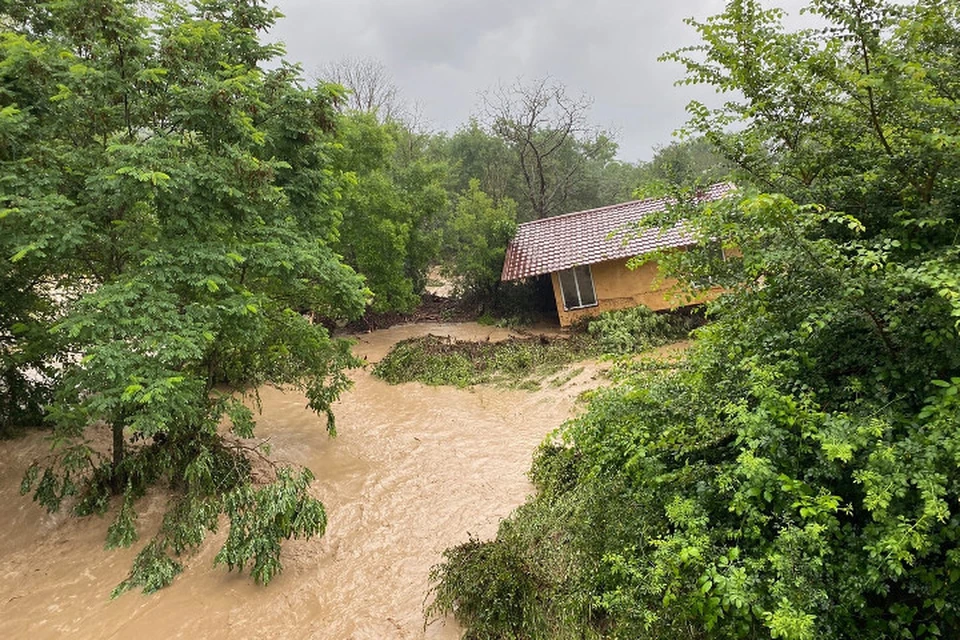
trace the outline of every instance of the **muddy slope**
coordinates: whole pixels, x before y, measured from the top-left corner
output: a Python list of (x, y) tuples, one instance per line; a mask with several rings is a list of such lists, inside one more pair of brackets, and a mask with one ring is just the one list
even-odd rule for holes
[[(427, 573), (445, 548), (466, 540), (468, 533), (492, 538), (499, 522), (524, 500), (531, 487), (524, 476), (537, 443), (573, 412), (576, 394), (597, 383), (590, 367), (558, 389), (549, 387), (533, 393), (489, 388), (462, 390), (408, 384), (391, 387), (362, 371), (354, 372), (355, 385), (336, 407), (339, 437), (327, 438), (322, 421), (304, 408), (304, 398), (272, 389), (263, 390), (258, 436), (270, 438), (274, 456), (309, 466), (318, 478), (313, 490), (326, 504), (330, 526), (323, 539), (287, 542), (284, 551), (285, 572), (267, 588), (256, 587), (248, 577), (213, 568), (212, 561), (224, 533), (211, 537), (201, 552), (187, 561), (185, 571), (170, 588), (147, 597), (133, 592), (111, 603), (107, 594), (124, 576), (137, 549), (105, 552), (102, 547), (108, 519), (49, 516), (17, 492), (22, 469), (48, 445), (37, 434), (0, 446), (0, 638), (317, 638), (457, 638), (460, 632), (453, 620), (424, 627), (421, 611), (428, 586)], [(466, 339), (503, 339), (507, 331), (471, 324), (449, 325), (407, 325), (360, 336), (355, 351), (375, 363), (396, 340), (431, 333)], [(139, 523), (145, 539), (160, 520), (164, 500), (158, 495), (146, 498)]]

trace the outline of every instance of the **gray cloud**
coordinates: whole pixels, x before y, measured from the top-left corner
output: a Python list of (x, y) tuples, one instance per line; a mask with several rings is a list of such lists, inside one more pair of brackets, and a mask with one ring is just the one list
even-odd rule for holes
[[(686, 121), (685, 106), (691, 99), (711, 100), (712, 92), (706, 88), (672, 86), (683, 75), (680, 66), (656, 61), (666, 51), (696, 43), (696, 32), (682, 21), (688, 15), (703, 19), (722, 10), (724, 0), (595, 0), (591, 2), (571, 0), (275, 0), (286, 17), (275, 27), (272, 37), (286, 42), (289, 59), (302, 63), (308, 74), (328, 62), (347, 57), (379, 59), (387, 67), (407, 102), (418, 103), (424, 116), (437, 129), (453, 130), (476, 112), (479, 92), (501, 83), (511, 83), (518, 75), (530, 79), (548, 75), (566, 84), (571, 93), (585, 92), (594, 99), (591, 117), (598, 126), (617, 131), (621, 158), (631, 161), (650, 158), (654, 145), (670, 143), (672, 132)], [(779, 4), (795, 10), (800, 0), (782, 0)]]

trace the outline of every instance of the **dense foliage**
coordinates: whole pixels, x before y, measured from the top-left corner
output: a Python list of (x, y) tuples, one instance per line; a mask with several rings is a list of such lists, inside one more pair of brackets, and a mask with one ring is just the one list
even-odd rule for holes
[(501, 286), (501, 273), (508, 243), (516, 231), (516, 203), (507, 198), (495, 204), (492, 198), (481, 190), (479, 180), (470, 180), (467, 191), (459, 197), (455, 210), (449, 220), (445, 231), (444, 248), (449, 266), (446, 271), (454, 279), (460, 296), (494, 300)]
[[(108, 545), (131, 545), (138, 539), (137, 503), (151, 485), (162, 484), (173, 490), (169, 512), (121, 587), (160, 588), (180, 570), (179, 556), (197, 546), (225, 513), (234, 527), (218, 560), (233, 568), (248, 567), (264, 583), (279, 570), (279, 539), (323, 532), (322, 506), (308, 495), (309, 473), (277, 468), (264, 475), (276, 483), (258, 488), (251, 484), (251, 462), (266, 464), (259, 451), (243, 441), (252, 436), (255, 416), (241, 394), (266, 383), (299, 386), (334, 428), (329, 407), (348, 383), (342, 370), (354, 363), (346, 346), (306, 317), (336, 325), (365, 311), (406, 312), (418, 303), (430, 267), (442, 259), (475, 309), (525, 318), (550, 296), (549, 284), (500, 286), (499, 266), (518, 217), (535, 217), (516, 141), (474, 121), (452, 135), (426, 133), (372, 96), (397, 97), (380, 69), (367, 67), (363, 79), (337, 74), (348, 86), (305, 86), (298, 69), (278, 59), (283, 48), (259, 40), (280, 15), (260, 1), (70, 1), (5, 3), (0, 8), (0, 285), (0, 437), (43, 423), (53, 429), (53, 450), (28, 470), (22, 489), (51, 510), (67, 503), (78, 515), (116, 510)], [(604, 136), (586, 139), (572, 129), (551, 155), (551, 173), (577, 177), (554, 193), (554, 213), (627, 199), (642, 179), (644, 166), (612, 160), (617, 145)], [(540, 142), (556, 134), (546, 122), (526, 132)]]
[[(754, 0), (730, 0), (723, 14), (696, 25), (704, 44), (669, 56), (687, 65), (689, 82), (707, 82), (731, 95), (717, 111), (693, 103), (691, 131), (705, 135), (739, 170), (740, 193), (702, 210), (680, 203), (670, 215), (690, 218), (703, 248), (660, 258), (693, 286), (725, 285), (730, 291), (712, 306), (713, 323), (702, 329), (684, 367), (666, 372), (635, 371), (595, 397), (585, 415), (569, 423), (538, 455), (531, 474), (540, 492), (502, 525), (496, 541), (452, 548), (434, 574), (437, 584), (432, 613), (455, 612), (474, 638), (951, 638), (960, 634), (960, 457), (960, 263), (957, 241), (960, 195), (960, 104), (960, 4), (928, 0), (903, 6), (882, 0), (813, 0), (809, 6), (821, 26), (792, 33), (783, 29), (779, 10), (765, 10)], [(738, 252), (715, 251), (719, 239)]]
[(331, 77), (345, 84), (348, 99), (342, 103), (333, 165), (347, 179), (338, 208), (344, 216), (334, 248), (363, 276), (374, 295), (371, 310), (376, 313), (409, 313), (423, 291), (429, 269), (439, 263), (453, 280), (466, 305), (504, 317), (528, 319), (539, 315), (551, 294), (548, 282), (498, 283), (503, 254), (516, 222), (631, 200), (639, 186), (664, 184), (672, 179), (717, 182), (730, 171), (701, 137), (660, 147), (650, 162), (633, 163), (615, 160), (616, 142), (590, 125), (587, 118), (588, 99), (569, 99), (563, 87), (542, 81), (513, 88), (482, 101), (483, 120), (472, 119), (451, 134), (427, 132), (401, 105), (402, 100), (383, 66), (371, 60), (345, 60), (328, 67)]
[[(137, 540), (137, 503), (151, 484), (169, 486), (172, 500), (158, 533), (145, 545), (121, 589), (137, 586), (149, 591), (166, 585), (181, 568), (178, 556), (198, 546), (225, 513), (231, 529), (218, 560), (238, 570), (250, 565), (256, 581), (267, 582), (279, 569), (280, 540), (323, 533), (323, 507), (308, 491), (310, 471), (278, 468), (267, 474), (273, 484), (253, 486), (249, 466), (260, 454), (241, 440), (253, 437), (254, 415), (240, 394), (263, 383), (293, 385), (305, 392), (313, 409), (332, 417), (329, 407), (348, 383), (343, 369), (353, 362), (348, 346), (305, 318), (307, 310), (332, 319), (358, 316), (367, 302), (362, 280), (332, 250), (340, 217), (335, 207), (342, 185), (329, 160), (338, 89), (302, 86), (297, 68), (275, 60), (280, 47), (258, 41), (279, 15), (258, 0), (140, 3), (121, 0), (4, 3), (0, 20), (0, 237), (2, 292), (4, 421), (50, 400), (44, 415), (53, 429), (51, 454), (30, 467), (22, 488), (51, 511), (67, 502), (77, 514), (103, 513), (118, 505), (107, 546), (129, 545)], [(31, 396), (31, 380), (40, 380), (44, 397)]]
[(373, 295), (372, 309), (379, 312), (388, 311), (410, 312), (416, 305), (425, 284), (428, 267), (437, 261), (440, 247), (439, 218), (447, 203), (447, 194), (443, 186), (446, 166), (441, 162), (427, 160), (422, 152), (404, 155), (402, 145), (411, 138), (411, 133), (395, 122), (380, 123), (371, 113), (354, 113), (343, 117), (339, 124), (338, 148), (334, 154), (337, 166), (346, 173), (347, 183), (339, 207), (344, 215), (336, 248), (347, 263), (364, 275)]

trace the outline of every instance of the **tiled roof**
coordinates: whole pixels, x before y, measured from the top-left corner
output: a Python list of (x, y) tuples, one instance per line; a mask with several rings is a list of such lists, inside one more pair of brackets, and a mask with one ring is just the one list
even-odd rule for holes
[[(694, 243), (693, 236), (684, 229), (682, 223), (666, 230), (650, 229), (625, 241), (631, 228), (647, 214), (663, 210), (667, 203), (666, 199), (646, 199), (561, 215), (520, 224), (507, 249), (501, 279), (507, 281), (558, 271), (576, 266), (635, 256), (661, 249), (688, 246)], [(728, 182), (708, 187), (699, 198), (703, 201), (717, 200), (734, 188)]]

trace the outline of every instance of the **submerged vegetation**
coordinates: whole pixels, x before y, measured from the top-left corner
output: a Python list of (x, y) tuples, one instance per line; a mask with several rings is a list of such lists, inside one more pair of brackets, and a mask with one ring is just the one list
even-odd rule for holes
[[(376, 101), (359, 100), (363, 82), (386, 82), (372, 67), (343, 68), (335, 76), (346, 85), (307, 81), (298, 67), (282, 60), (283, 46), (262, 39), (281, 16), (264, 0), (150, 0), (0, 2), (0, 437), (16, 436), (26, 428), (51, 429), (53, 450), (29, 467), (22, 489), (46, 509), (112, 515), (108, 546), (143, 545), (124, 588), (157, 589), (172, 581), (183, 561), (225, 518), (231, 528), (219, 560), (266, 583), (279, 571), (279, 541), (323, 533), (325, 520), (320, 502), (309, 494), (307, 470), (279, 468), (264, 485), (254, 483), (247, 463), (259, 454), (236, 444), (255, 435), (255, 413), (242, 395), (264, 383), (300, 388), (334, 431), (331, 405), (350, 384), (344, 370), (359, 363), (329, 331), (369, 314), (365, 328), (400, 317), (460, 318), (485, 313), (526, 321), (553, 300), (549, 283), (499, 284), (504, 248), (518, 221), (626, 200), (643, 177), (666, 176), (666, 164), (615, 162), (616, 142), (586, 124), (588, 100), (570, 100), (562, 86), (535, 82), (498, 101), (503, 117), (471, 122), (453, 133), (428, 133), (388, 102), (396, 96), (387, 85)], [(488, 356), (530, 385), (572, 357), (555, 346), (523, 346), (517, 353)], [(137, 517), (142, 497), (155, 485), (170, 493), (170, 508), (157, 535), (141, 542)], [(464, 299), (423, 309), (428, 269), (439, 265)], [(711, 156), (702, 143), (667, 148), (692, 161), (685, 172), (704, 171)], [(484, 372), (457, 369), (447, 377), (456, 385), (493, 378), (495, 366)], [(523, 162), (531, 145), (544, 155), (537, 168)], [(522, 97), (538, 97), (532, 126)], [(575, 126), (559, 138), (552, 124)], [(535, 197), (542, 188), (552, 193), (549, 203)]]
[[(401, 341), (374, 367), (373, 374), (392, 384), (415, 381), (430, 385), (449, 385), (461, 387), (485, 383), (538, 389), (541, 380), (558, 373), (568, 364), (605, 355), (630, 355), (685, 338), (697, 323), (696, 316), (685, 314), (657, 314), (643, 307), (601, 313), (568, 336), (512, 337), (502, 341), (464, 341), (430, 335)], [(558, 387), (570, 379), (561, 374), (549, 382)]]
[[(685, 83), (710, 85), (729, 99), (716, 109), (692, 102), (686, 141), (661, 150), (654, 162), (637, 166), (615, 161), (616, 143), (584, 121), (587, 103), (544, 81), (491, 96), (488, 122), (471, 122), (453, 134), (427, 134), (372, 107), (347, 109), (344, 86), (308, 83), (261, 37), (280, 16), (260, 0), (156, 2), (62, 0), (2, 4), (0, 29), (0, 437), (40, 423), (51, 430), (51, 452), (27, 468), (21, 490), (50, 511), (68, 507), (75, 515), (112, 514), (107, 547), (139, 543), (138, 511), (151, 486), (164, 490), (169, 507), (114, 593), (164, 588), (211, 532), (228, 529), (216, 561), (266, 584), (279, 572), (282, 541), (324, 534), (327, 519), (307, 469), (274, 464), (254, 445), (255, 414), (242, 395), (264, 383), (296, 387), (335, 432), (331, 406), (350, 385), (345, 370), (360, 364), (328, 330), (365, 314), (410, 314), (419, 303), (429, 267), (440, 262), (476, 313), (526, 318), (551, 291), (498, 283), (505, 245), (517, 222), (628, 199), (636, 187), (673, 198), (670, 209), (643, 222), (670, 225), (684, 219), (699, 245), (653, 257), (697, 294), (723, 289), (686, 360), (663, 367), (623, 365), (610, 388), (590, 392), (587, 409), (538, 450), (530, 475), (538, 492), (501, 525), (495, 541), (470, 540), (447, 551), (436, 568), (430, 615), (455, 614), (471, 638), (646, 638), (658, 640), (948, 638), (960, 636), (960, 127), (960, 4), (938, 0), (809, 0), (818, 27), (791, 32), (757, 0), (728, 0), (723, 14), (693, 25), (703, 44), (664, 56), (688, 69)], [(577, 373), (567, 365), (606, 353), (627, 356), (686, 336), (698, 319), (638, 309), (604, 314), (570, 337), (475, 343), (429, 337), (400, 342), (373, 370), (390, 383), (562, 385)], [(720, 203), (698, 203), (697, 188), (727, 176), (739, 187)]]
[(601, 353), (615, 355), (625, 355), (643, 352), (649, 349), (686, 338), (690, 332), (703, 323), (702, 308), (697, 307), (669, 313), (655, 313), (643, 305), (633, 308), (604, 312), (593, 318), (584, 322), (588, 334), (595, 338)]
[(392, 384), (415, 381), (430, 385), (450, 385), (460, 387), (486, 383), (535, 388), (543, 378), (556, 374), (565, 365), (600, 355), (596, 344), (585, 336), (579, 335), (568, 338), (551, 338), (544, 336), (519, 338), (512, 337), (502, 341), (475, 342), (429, 335), (399, 342), (391, 350), (373, 369), (374, 375)]

